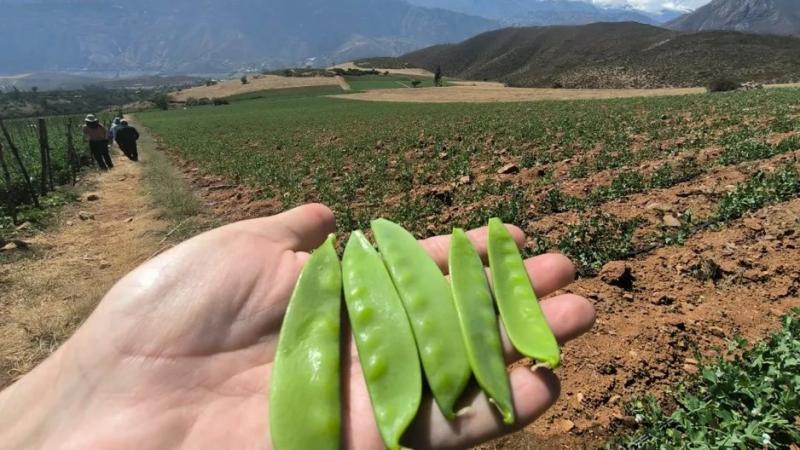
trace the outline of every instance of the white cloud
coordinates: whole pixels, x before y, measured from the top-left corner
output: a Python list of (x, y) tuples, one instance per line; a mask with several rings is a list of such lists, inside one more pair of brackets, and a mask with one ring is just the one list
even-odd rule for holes
[(620, 7), (627, 6), (646, 11), (655, 12), (666, 9), (666, 10), (685, 11), (693, 10), (708, 3), (711, 0), (675, 0), (671, 1), (661, 0), (588, 0), (596, 5)]

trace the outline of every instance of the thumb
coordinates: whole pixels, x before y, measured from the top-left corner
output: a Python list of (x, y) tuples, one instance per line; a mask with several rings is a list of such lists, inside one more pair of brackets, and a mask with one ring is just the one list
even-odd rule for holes
[(238, 230), (258, 234), (267, 238), (282, 247), (296, 251), (310, 251), (321, 245), (330, 233), (335, 233), (335, 219), (332, 211), (326, 206), (322, 204), (306, 204), (273, 216), (249, 220), (236, 223), (230, 226)]

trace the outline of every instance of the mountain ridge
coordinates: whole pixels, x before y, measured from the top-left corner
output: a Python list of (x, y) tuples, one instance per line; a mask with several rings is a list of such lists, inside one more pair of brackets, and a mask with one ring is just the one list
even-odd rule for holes
[(708, 4), (690, 13), (668, 22), (665, 26), (680, 31), (694, 32), (716, 30), (736, 31), (767, 34), (800, 35), (800, 0), (714, 0)]
[(800, 38), (718, 31), (698, 33), (685, 33), (652, 26), (629, 22), (625, 23), (601, 23), (579, 26), (514, 27), (486, 32), (457, 44), (439, 45), (409, 53), (399, 58), (403, 62), (429, 70), (440, 66), (446, 75), (474, 80), (491, 80), (524, 87), (621, 88), (686, 87), (704, 85), (717, 77), (732, 77), (741, 81), (778, 82), (796, 81), (792, 76), (800, 73)]

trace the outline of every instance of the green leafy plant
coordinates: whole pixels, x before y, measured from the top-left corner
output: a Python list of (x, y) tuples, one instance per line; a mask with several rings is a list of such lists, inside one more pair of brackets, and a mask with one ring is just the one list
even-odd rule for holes
[(783, 318), (782, 329), (764, 341), (752, 346), (740, 338), (731, 341), (726, 352), (706, 363), (701, 360), (698, 374), (679, 386), (667, 402), (676, 405), (670, 412), (650, 396), (635, 399), (626, 406), (626, 413), (634, 418), (639, 427), (628, 435), (616, 438), (608, 445), (609, 449), (665, 450), (678, 449), (787, 449), (792, 444), (800, 441), (800, 373), (800, 309), (795, 309)]
[(758, 209), (768, 204), (786, 200), (800, 194), (800, 174), (795, 167), (790, 165), (781, 167), (775, 172), (771, 174), (759, 171), (748, 180), (737, 185), (734, 190), (725, 195), (721, 200), (714, 220), (718, 222), (724, 222), (742, 217), (746, 213)]
[(575, 225), (569, 225), (566, 233), (559, 241), (557, 245), (558, 249), (568, 256), (575, 262), (579, 274), (585, 276), (594, 276), (606, 262), (624, 258), (633, 250), (633, 235), (639, 224), (639, 220), (621, 220), (606, 213), (598, 213)]

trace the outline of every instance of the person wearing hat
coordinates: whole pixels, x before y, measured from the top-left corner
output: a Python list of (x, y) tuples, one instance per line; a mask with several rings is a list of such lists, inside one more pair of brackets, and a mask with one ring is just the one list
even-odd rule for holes
[(115, 130), (114, 134), (116, 142), (121, 151), (132, 161), (138, 161), (138, 154), (137, 141), (139, 137), (139, 133), (134, 127), (130, 126), (126, 120), (122, 120), (119, 125)]
[(97, 163), (99, 168), (104, 171), (114, 167), (109, 152), (108, 144), (109, 146), (108, 136), (106, 128), (102, 126), (97, 118), (94, 114), (88, 114), (85, 119), (85, 124), (82, 129), (85, 138), (88, 139), (91, 153)]

